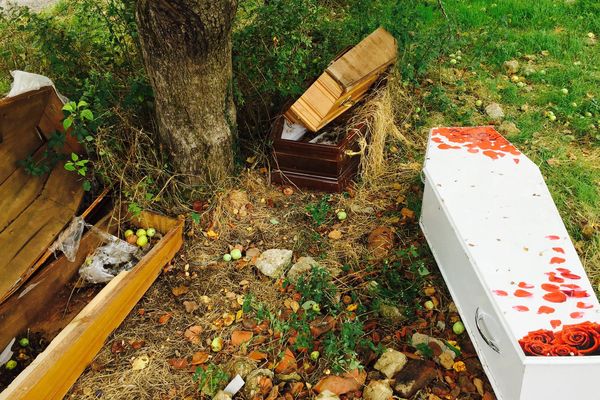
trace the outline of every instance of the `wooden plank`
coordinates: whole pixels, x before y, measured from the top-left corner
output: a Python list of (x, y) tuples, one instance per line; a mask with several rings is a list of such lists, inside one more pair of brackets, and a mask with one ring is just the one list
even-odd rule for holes
[(51, 89), (45, 88), (39, 90), (25, 93), (15, 97), (0, 99), (0, 183), (3, 182), (18, 168), (17, 161), (22, 160), (36, 151), (43, 143), (37, 131), (36, 127), (41, 117), (47, 102)]
[[(54, 90), (53, 89), (49, 95), (47, 105), (42, 115), (38, 125), (39, 130), (46, 139), (48, 139), (56, 132), (65, 133), (62, 123), (64, 116), (62, 109), (63, 105), (64, 105)], [(65, 150), (69, 152), (82, 153), (83, 148), (76, 138), (67, 133)], [(72, 129), (69, 129), (69, 134)]]
[[(159, 274), (163, 266), (172, 259), (183, 243), (183, 221), (179, 219), (174, 227), (163, 238), (131, 271), (122, 273), (112, 280), (51, 343), (49, 347), (0, 394), (0, 400), (41, 400), (62, 398), (100, 349), (111, 332), (120, 325), (132, 308), (136, 304)], [(155, 219), (148, 216), (147, 222), (157, 226), (166, 222), (161, 218)]]
[(39, 197), (8, 226), (0, 234), (0, 303), (12, 293), (34, 272), (29, 269), (47, 249), (75, 214), (83, 197), (83, 189), (76, 176), (71, 172), (65, 170), (63, 164), (59, 164), (51, 173)]
[(347, 88), (354, 85), (376, 71), (394, 62), (397, 55), (397, 44), (395, 38), (383, 28), (378, 28), (354, 47), (333, 63), (327, 68), (327, 72), (343, 87)]
[[(101, 244), (101, 239), (95, 234), (88, 232), (82, 236), (77, 254), (74, 261), (70, 262), (64, 255), (49, 264), (16, 293), (0, 305), (0, 327), (0, 348), (4, 348), (14, 337), (31, 326), (48, 308), (48, 304), (52, 302), (56, 294), (61, 291), (76, 274), (88, 255)], [(111, 215), (107, 215), (94, 226), (105, 230)]]
[(31, 176), (21, 168), (17, 168), (0, 186), (0, 233), (13, 221), (38, 197), (42, 190), (48, 174), (41, 176)]

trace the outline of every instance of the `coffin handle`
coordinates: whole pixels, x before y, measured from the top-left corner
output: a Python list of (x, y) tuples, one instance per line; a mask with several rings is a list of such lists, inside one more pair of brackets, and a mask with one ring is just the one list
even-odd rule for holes
[[(487, 316), (486, 312), (482, 312), (477, 307), (475, 315), (475, 324), (478, 331), (480, 335), (487, 345), (495, 351), (495, 352), (500, 353), (500, 349), (494, 339), (489, 338), (489, 330), (485, 323), (485, 319)], [(484, 332), (487, 332), (487, 337), (486, 335)]]
[(363, 152), (362, 150), (358, 151), (347, 150), (343, 153), (347, 156), (350, 157), (358, 156), (363, 154)]

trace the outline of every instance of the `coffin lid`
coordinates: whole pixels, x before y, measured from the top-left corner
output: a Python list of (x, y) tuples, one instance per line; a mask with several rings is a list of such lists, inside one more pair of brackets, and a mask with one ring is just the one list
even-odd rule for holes
[(346, 111), (354, 104), (363, 98), (369, 88), (385, 70), (390, 65), (395, 62), (397, 54), (397, 43), (394, 37), (383, 28), (378, 28), (358, 44), (339, 55), (327, 68), (323, 73), (291, 107), (285, 114), (286, 118), (292, 122), (304, 125), (311, 131), (315, 132)]
[(425, 176), (435, 195), (476, 272), (478, 276), (465, 276), (460, 279), (479, 279), (486, 289), (489, 297), (516, 342), (531, 332), (539, 329), (558, 331), (567, 325), (573, 325), (588, 321), (600, 323), (600, 305), (571, 240), (538, 167), (492, 127), (440, 128), (431, 129), (424, 168)]
[[(0, 98), (0, 303), (17, 290), (49, 256), (48, 248), (76, 213), (83, 198), (82, 184), (75, 174), (64, 169), (64, 161), (58, 162), (53, 170), (41, 176), (34, 176), (27, 173), (18, 162), (30, 156), (35, 160), (40, 160), (47, 147), (47, 141), (56, 132), (64, 133), (62, 125), (63, 114), (62, 110), (63, 104), (52, 87), (48, 86), (12, 97)], [(79, 144), (70, 135), (66, 135), (66, 142), (61, 152), (68, 154), (81, 151)]]

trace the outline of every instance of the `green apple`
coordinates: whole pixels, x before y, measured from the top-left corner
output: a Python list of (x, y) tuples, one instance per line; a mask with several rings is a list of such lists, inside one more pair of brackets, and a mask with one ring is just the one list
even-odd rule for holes
[(232, 259), (235, 260), (239, 260), (242, 256), (242, 254), (240, 250), (238, 249), (232, 249), (230, 253)]
[(17, 362), (14, 360), (10, 360), (5, 364), (5, 368), (8, 370), (12, 370), (16, 368), (17, 366)]
[(134, 234), (133, 230), (129, 229), (124, 232), (124, 237), (127, 238)]
[(142, 236), (138, 236), (136, 243), (139, 247), (142, 247), (148, 244), (148, 237), (144, 235)]
[(146, 235), (151, 238), (152, 237), (156, 234), (156, 230), (153, 228), (148, 228), (146, 231)]
[(428, 310), (433, 310), (435, 306), (434, 305), (433, 301), (429, 300), (424, 303), (424, 307)]
[(147, 236), (147, 234), (146, 230), (139, 228), (136, 232), (136, 236), (140, 237), (143, 236)]
[(23, 337), (25, 338), (21, 338), (19, 341), (20, 346), (24, 347), (28, 347), (30, 343), (28, 339), (28, 338)]
[(224, 254), (223, 256), (223, 260), (227, 262), (231, 261), (232, 260), (232, 256), (229, 254)]
[(346, 212), (342, 210), (337, 213), (337, 216), (338, 220), (342, 221), (346, 219), (347, 218), (347, 214)]
[(311, 360), (316, 361), (317, 361), (320, 355), (320, 352), (318, 351), (312, 351), (310, 354), (310, 356)]
[(453, 331), (456, 335), (460, 335), (465, 332), (465, 328), (462, 322), (460, 321), (458, 321), (454, 323), (452, 329)]

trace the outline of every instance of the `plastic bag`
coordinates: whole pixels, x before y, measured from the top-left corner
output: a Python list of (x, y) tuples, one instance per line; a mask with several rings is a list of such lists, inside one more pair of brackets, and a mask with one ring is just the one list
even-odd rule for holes
[(13, 97), (23, 93), (40, 89), (47, 86), (52, 86), (63, 103), (67, 103), (68, 99), (57, 91), (52, 80), (47, 77), (40, 75), (18, 70), (10, 71), (13, 78), (13, 81), (10, 91), (6, 97)]
[(135, 264), (133, 259), (139, 248), (94, 227), (90, 226), (91, 231), (100, 236), (106, 243), (102, 246), (98, 247), (92, 255), (88, 257), (79, 270), (80, 276), (88, 282), (95, 284), (108, 282), (121, 272), (126, 270), (130, 270)]
[(75, 217), (67, 228), (61, 232), (56, 241), (50, 246), (49, 250), (55, 253), (59, 250), (63, 252), (66, 258), (71, 262), (75, 261), (75, 259), (86, 222), (80, 217)]

